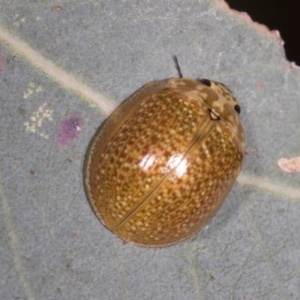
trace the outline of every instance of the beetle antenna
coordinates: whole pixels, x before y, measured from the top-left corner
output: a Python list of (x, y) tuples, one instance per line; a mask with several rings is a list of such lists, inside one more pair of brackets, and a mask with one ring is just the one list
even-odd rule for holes
[(183, 75), (182, 75), (178, 60), (176, 55), (173, 55), (173, 59), (175, 63), (175, 66), (178, 72), (179, 78), (183, 78)]

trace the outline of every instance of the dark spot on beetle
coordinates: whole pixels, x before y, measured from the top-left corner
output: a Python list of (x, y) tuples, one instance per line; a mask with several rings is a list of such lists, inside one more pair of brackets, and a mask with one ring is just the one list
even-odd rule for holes
[(240, 106), (239, 105), (235, 105), (234, 108), (237, 113), (240, 114), (241, 110)]
[(209, 87), (211, 86), (211, 81), (207, 79), (198, 79), (199, 82)]
[(151, 136), (150, 138), (151, 144), (156, 144), (158, 141), (158, 137), (156, 136)]

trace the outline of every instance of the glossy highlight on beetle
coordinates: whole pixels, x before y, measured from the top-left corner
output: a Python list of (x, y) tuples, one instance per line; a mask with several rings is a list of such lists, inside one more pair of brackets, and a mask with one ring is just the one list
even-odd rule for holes
[(140, 246), (151, 247), (163, 247), (173, 245), (190, 237), (198, 231), (207, 223), (220, 207), (232, 186), (241, 168), (244, 154), (244, 133), (239, 119), (240, 107), (230, 91), (224, 84), (205, 79), (199, 80), (175, 78), (148, 83), (120, 105), (99, 130), (92, 141), (87, 153), (84, 174), (86, 192), (91, 205), (96, 215), (107, 228), (123, 240)]

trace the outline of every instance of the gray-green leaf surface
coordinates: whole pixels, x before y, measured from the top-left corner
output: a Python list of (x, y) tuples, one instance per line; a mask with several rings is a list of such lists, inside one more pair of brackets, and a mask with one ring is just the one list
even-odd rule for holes
[[(300, 157), (300, 69), (286, 61), (280, 37), (263, 26), (253, 23), (246, 15), (231, 11), (222, 1), (213, 0), (161, 1), (126, 1), (109, 0), (64, 1), (0, 0), (0, 199), (0, 299), (234, 299), (300, 299), (300, 173), (287, 173), (277, 165), (279, 158)], [(83, 190), (82, 169), (86, 148), (99, 125), (103, 122), (111, 110), (148, 81), (178, 76), (172, 58), (173, 53), (178, 56), (184, 76), (190, 78), (207, 78), (223, 82), (232, 89), (242, 108), (241, 117), (245, 129), (247, 155), (242, 173), (219, 212), (197, 235), (183, 243), (165, 249), (147, 249), (125, 244), (105, 229), (92, 212)]]

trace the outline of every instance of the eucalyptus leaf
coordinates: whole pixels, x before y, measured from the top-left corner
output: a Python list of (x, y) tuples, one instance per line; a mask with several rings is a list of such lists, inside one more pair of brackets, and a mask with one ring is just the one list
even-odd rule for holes
[[(0, 299), (240, 299), (300, 299), (300, 173), (296, 171), (289, 173), (278, 167), (278, 159), (300, 157), (300, 69), (286, 60), (281, 39), (277, 32), (270, 32), (265, 26), (253, 23), (247, 15), (230, 10), (221, 0), (154, 1), (91, 1), (0, 0), (0, 123), (0, 229)], [(116, 106), (147, 82), (178, 76), (172, 57), (175, 53), (178, 57), (184, 78), (206, 78), (222, 82), (233, 91), (241, 107), (241, 119), (245, 130), (247, 155), (241, 175), (217, 215), (194, 237), (180, 244), (162, 249), (147, 249), (123, 243), (103, 226), (92, 212), (83, 188), (83, 165), (87, 146), (98, 128)]]

